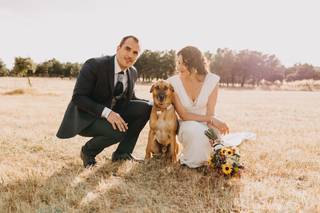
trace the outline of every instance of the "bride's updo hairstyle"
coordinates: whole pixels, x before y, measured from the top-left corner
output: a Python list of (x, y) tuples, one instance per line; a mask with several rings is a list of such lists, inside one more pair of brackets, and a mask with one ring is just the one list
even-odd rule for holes
[(206, 76), (207, 72), (208, 73), (206, 64), (207, 66), (206, 60), (203, 55), (199, 49), (193, 46), (186, 46), (177, 53), (178, 56), (181, 55), (184, 64), (188, 69), (191, 72), (195, 72), (200, 75), (202, 76)]

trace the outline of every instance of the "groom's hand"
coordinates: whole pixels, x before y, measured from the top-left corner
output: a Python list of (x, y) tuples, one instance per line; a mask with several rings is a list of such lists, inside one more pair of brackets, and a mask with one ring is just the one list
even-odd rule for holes
[(113, 126), (114, 130), (119, 129), (119, 131), (124, 132), (128, 129), (128, 125), (127, 124), (122, 118), (119, 114), (113, 111), (111, 111), (107, 118), (107, 121)]

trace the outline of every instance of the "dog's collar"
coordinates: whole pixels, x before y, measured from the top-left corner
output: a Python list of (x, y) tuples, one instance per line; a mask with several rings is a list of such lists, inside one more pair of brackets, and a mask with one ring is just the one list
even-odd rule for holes
[(166, 109), (166, 110), (170, 110), (173, 106), (171, 103)]
[(157, 108), (161, 110), (158, 110), (156, 111), (157, 115), (160, 115), (163, 111), (168, 110), (170, 110), (173, 106), (171, 103), (169, 106), (164, 109), (160, 108)]

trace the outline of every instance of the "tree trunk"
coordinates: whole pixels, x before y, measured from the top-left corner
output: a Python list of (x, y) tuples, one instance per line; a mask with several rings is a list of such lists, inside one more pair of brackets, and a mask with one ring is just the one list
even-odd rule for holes
[(29, 87), (32, 87), (32, 84), (29, 76), (26, 78), (28, 79), (28, 83)]
[(246, 77), (244, 75), (241, 82), (241, 87), (244, 87), (244, 85)]

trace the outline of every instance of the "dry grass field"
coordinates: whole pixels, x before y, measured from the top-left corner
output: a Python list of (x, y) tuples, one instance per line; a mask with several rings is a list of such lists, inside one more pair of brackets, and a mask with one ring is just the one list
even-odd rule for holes
[[(229, 180), (211, 175), (206, 175), (198, 171), (174, 165), (165, 165), (159, 159), (139, 164), (131, 162), (112, 163), (110, 158), (115, 146), (105, 149), (97, 158), (98, 166), (92, 169), (83, 169), (79, 154), (80, 148), (87, 139), (80, 137), (64, 140), (57, 139), (55, 135), (67, 105), (70, 99), (75, 81), (67, 79), (32, 78), (33, 89), (28, 88), (27, 78), (0, 78), (0, 212), (150, 212), (320, 212), (320, 98), (320, 92), (243, 90), (221, 89), (218, 98), (217, 115), (228, 123), (232, 132), (243, 131), (254, 131), (257, 135), (257, 140), (244, 142), (240, 148), (245, 169), (240, 178)], [(141, 134), (134, 152), (136, 156), (143, 157), (147, 139), (148, 125)], [(138, 85), (136, 90), (139, 97), (150, 98), (148, 85)]]

